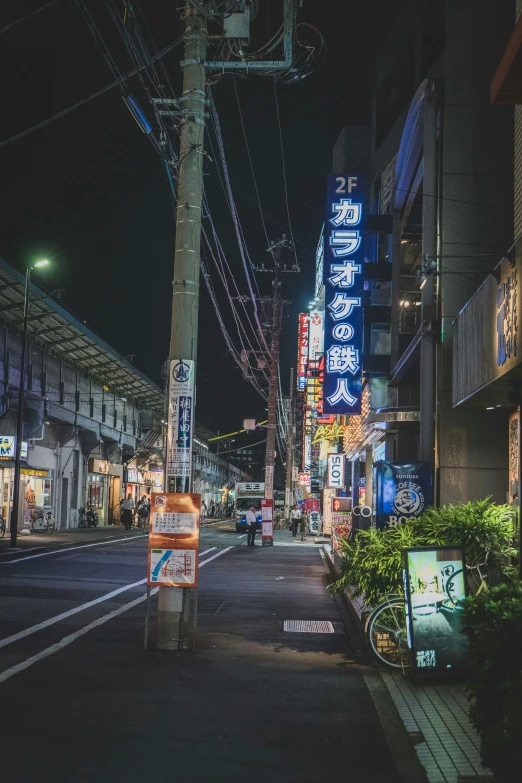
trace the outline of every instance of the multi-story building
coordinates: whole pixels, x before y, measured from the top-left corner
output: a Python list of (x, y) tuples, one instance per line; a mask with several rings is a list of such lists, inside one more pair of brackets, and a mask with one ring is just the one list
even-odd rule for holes
[[(452, 397), (455, 320), (472, 295), (494, 269), (513, 241), (513, 108), (490, 104), (490, 85), (513, 29), (514, 2), (507, 1), (492, 8), (469, 0), (413, 0), (405, 4), (376, 58), (371, 137), (371, 183), (374, 214), (388, 217), (381, 221), (365, 265), (366, 290), (364, 370), (367, 404), (361, 417), (350, 417), (344, 447), (355, 466), (366, 460), (366, 467), (353, 475), (366, 480), (366, 498), (375, 456), (403, 463), (423, 461), (433, 464), (436, 503), (457, 502), (488, 495), (503, 502), (507, 484), (507, 427), (499, 427), (500, 413), (483, 405), (455, 405)], [(467, 329), (478, 333), (484, 314), (478, 309)], [(459, 357), (467, 354), (467, 343), (458, 338)], [(468, 364), (464, 375), (469, 382), (473, 372)]]
[[(36, 506), (52, 506), (60, 528), (77, 527), (80, 507), (90, 506), (96, 509), (102, 525), (119, 521), (119, 502), (124, 492), (131, 492), (136, 499), (163, 485), (163, 466), (165, 402), (164, 391), (71, 314), (57, 301), (36, 286), (31, 284), (28, 324), (28, 349), (25, 380), (24, 434), (19, 526), (23, 524)], [(21, 349), (25, 277), (0, 258), (0, 482), (2, 514), (9, 523), (12, 502), (17, 405), (21, 371)], [(193, 453), (193, 489), (208, 500), (220, 498), (227, 483), (248, 478), (241, 470), (210, 453), (206, 431), (196, 425)]]

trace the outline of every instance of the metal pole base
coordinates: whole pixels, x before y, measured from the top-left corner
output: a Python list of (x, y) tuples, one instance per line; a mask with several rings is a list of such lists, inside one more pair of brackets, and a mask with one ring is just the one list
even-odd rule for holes
[(157, 647), (158, 649), (169, 650), (178, 650), (180, 646), (180, 622), (183, 606), (183, 589), (172, 587), (160, 587), (158, 597)]
[(262, 541), (262, 545), (263, 547), (268, 546), (273, 546), (273, 538), (263, 538)]

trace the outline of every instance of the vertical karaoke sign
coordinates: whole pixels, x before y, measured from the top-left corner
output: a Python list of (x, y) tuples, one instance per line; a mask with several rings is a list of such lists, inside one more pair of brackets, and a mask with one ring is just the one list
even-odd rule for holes
[(324, 414), (353, 415), (361, 413), (362, 382), (362, 372), (364, 265), (364, 233), (367, 204), (367, 183), (362, 175), (332, 174), (328, 176), (324, 253), (325, 319), (325, 343)]

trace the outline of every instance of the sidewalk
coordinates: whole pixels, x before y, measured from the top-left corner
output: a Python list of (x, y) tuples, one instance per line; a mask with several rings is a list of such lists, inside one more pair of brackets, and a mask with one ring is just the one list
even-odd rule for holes
[(137, 528), (128, 531), (121, 525), (112, 526), (82, 529), (76, 529), (58, 530), (51, 534), (45, 533), (31, 533), (31, 535), (21, 535), (18, 531), (16, 551), (10, 550), (10, 535), (8, 530), (3, 539), (0, 539), (0, 563), (33, 552), (59, 549), (63, 547), (83, 545), (88, 543), (106, 540), (117, 539), (135, 536), (143, 531)]
[[(405, 674), (375, 664), (402, 721), (404, 727), (426, 772), (429, 783), (476, 783), (493, 780), (491, 772), (481, 766), (479, 738), (468, 717), (469, 705), (466, 693), (465, 682), (442, 684), (417, 685)], [(352, 614), (357, 616), (360, 622), (364, 621), (363, 614), (369, 610), (362, 597), (354, 598), (346, 594), (346, 602), (350, 605)], [(332, 563), (331, 552), (324, 550)]]

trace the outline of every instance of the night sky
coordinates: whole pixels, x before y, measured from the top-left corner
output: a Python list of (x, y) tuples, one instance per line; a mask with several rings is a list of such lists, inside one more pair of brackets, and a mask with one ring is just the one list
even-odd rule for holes
[[(63, 288), (62, 303), (125, 356), (133, 353), (133, 363), (156, 382), (161, 382), (161, 367), (168, 354), (174, 238), (174, 223), (170, 192), (162, 164), (115, 89), (32, 135), (0, 150), (1, 206), (0, 255), (18, 268), (39, 256), (48, 257), (53, 265), (33, 279), (47, 289)], [(290, 214), (301, 274), (289, 277), (283, 296), (291, 301), (284, 320), (281, 374), (286, 388), (289, 366), (295, 365), (297, 312), (306, 308), (314, 287), (315, 250), (322, 224), (326, 175), (331, 168), (332, 147), (344, 124), (370, 124), (372, 60), (382, 32), (400, 4), (306, 0), (298, 18), (319, 28), (327, 40), (328, 54), (320, 70), (296, 85), (277, 84), (287, 176)], [(73, 0), (62, 0), (33, 18), (0, 34), (1, 95), (0, 140), (18, 133), (91, 94), (113, 80)], [(209, 299), (202, 282), (199, 338), (197, 419), (216, 430), (236, 429), (245, 417), (264, 418), (264, 402), (243, 378), (227, 351)], [(263, 209), (272, 217), (266, 217), (268, 236), (275, 241), (288, 226), (273, 80), (253, 75), (236, 81)], [(212, 90), (220, 118), (234, 194), (251, 258), (256, 264), (269, 261), (237, 108), (232, 77), (224, 77)], [(247, 289), (233, 228), (214, 163), (207, 159), (205, 183), (213, 218), (242, 293)], [(142, 0), (142, 8), (159, 50), (182, 33), (175, 2)], [(132, 68), (105, 9), (103, 0), (86, 0), (122, 72)], [(0, 14), (0, 28), (44, 4), (46, 0), (4, 0)], [(163, 58), (173, 85), (179, 91), (181, 46)], [(261, 292), (270, 293), (268, 276), (258, 276)], [(220, 304), (226, 318), (226, 298), (216, 284)], [(141, 106), (153, 119), (145, 98), (140, 97)]]

